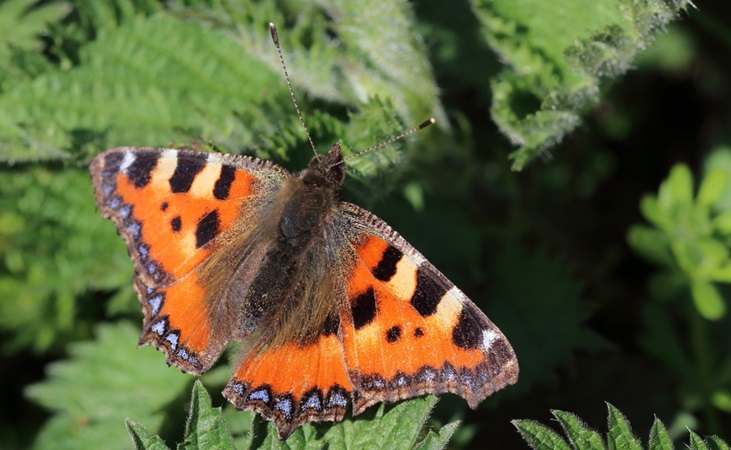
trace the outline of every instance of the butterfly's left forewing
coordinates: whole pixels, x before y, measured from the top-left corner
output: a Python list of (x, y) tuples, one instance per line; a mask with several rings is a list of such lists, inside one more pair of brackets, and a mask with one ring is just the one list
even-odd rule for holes
[[(165, 353), (169, 362), (188, 372), (199, 374), (211, 366), (235, 332), (237, 316), (233, 311), (222, 315), (227, 300), (219, 292), (213, 292), (209, 278), (200, 270), (221, 247), (231, 241), (230, 231), (235, 229), (244, 235), (258, 219), (259, 204), (279, 187), (288, 174), (283, 169), (269, 162), (246, 157), (170, 149), (142, 148), (116, 148), (98, 155), (90, 165), (98, 209), (114, 222), (127, 245), (135, 267), (135, 286), (145, 317), (140, 343), (153, 345)], [(219, 263), (219, 271), (233, 271)]]
[(518, 365), (513, 349), (501, 331), (458, 289), (407, 242), (376, 216), (354, 205), (344, 204), (343, 211), (354, 256), (347, 282), (347, 301), (341, 305), (341, 323), (343, 350), (354, 393), (353, 413), (358, 414), (369, 406), (381, 401), (391, 402), (424, 394), (456, 393), (466, 399), (473, 409), (490, 394), (517, 381)]

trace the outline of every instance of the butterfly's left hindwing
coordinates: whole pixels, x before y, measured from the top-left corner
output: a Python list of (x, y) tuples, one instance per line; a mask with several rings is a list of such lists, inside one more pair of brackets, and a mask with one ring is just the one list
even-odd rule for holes
[(198, 374), (208, 369), (215, 361), (236, 330), (236, 316), (219, 314), (220, 300), (211, 296), (210, 288), (198, 270), (211, 255), (230, 240), (228, 232), (234, 228), (245, 230), (256, 221), (256, 202), (275, 191), (287, 175), (286, 171), (266, 161), (246, 157), (180, 150), (147, 148), (117, 148), (98, 155), (90, 165), (98, 207), (106, 218), (112, 219), (126, 243), (135, 266), (135, 285), (145, 317), (140, 344), (150, 344), (164, 351), (169, 362), (188, 372)]

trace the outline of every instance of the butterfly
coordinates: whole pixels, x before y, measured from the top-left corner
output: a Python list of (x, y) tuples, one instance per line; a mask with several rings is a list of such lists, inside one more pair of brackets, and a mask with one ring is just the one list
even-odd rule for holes
[(112, 220), (126, 243), (135, 268), (134, 286), (145, 315), (139, 345), (151, 345), (164, 352), (168, 363), (197, 376), (211, 368), (231, 340), (241, 342), (241, 354), (223, 394), (238, 409), (256, 411), (274, 423), (282, 440), (307, 421), (341, 421), (349, 409), (354, 417), (373, 404), (401, 400), (425, 394), (454, 393), (464, 398), (473, 409), (490, 394), (517, 381), (518, 365), (513, 349), (503, 333), (469, 299), (392, 228), (368, 211), (340, 199), (346, 168), (338, 142), (325, 154), (316, 154), (305, 169), (295, 175), (269, 161), (246, 156), (179, 149), (123, 147), (102, 152), (89, 164), (98, 208), (104, 217)]

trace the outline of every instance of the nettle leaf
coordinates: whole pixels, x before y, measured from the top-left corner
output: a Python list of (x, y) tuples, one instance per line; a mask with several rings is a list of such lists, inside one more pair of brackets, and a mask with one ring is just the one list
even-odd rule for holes
[[(528, 445), (537, 450), (570, 450), (644, 450), (638, 438), (633, 435), (629, 423), (622, 413), (612, 405), (607, 403), (609, 412), (608, 425), (608, 432), (606, 436), (606, 446), (600, 434), (590, 429), (576, 416), (570, 413), (554, 410), (553, 413), (570, 439), (571, 445), (566, 442), (563, 437), (552, 429), (538, 422), (527, 420), (516, 420), (512, 422)], [(673, 444), (663, 423), (656, 418), (651, 430), (647, 450), (674, 450)], [(701, 450), (725, 450), (729, 448), (727, 444), (716, 436), (712, 436), (704, 440), (696, 434), (691, 431), (689, 436), (690, 448)]]
[(659, 419), (656, 418), (651, 429), (648, 445), (648, 450), (674, 450), (674, 446), (665, 426)]
[(517, 428), (524, 440), (535, 450), (571, 450), (569, 444), (555, 431), (537, 422), (528, 420), (515, 420), (511, 423)]
[(179, 446), (179, 450), (203, 450), (213, 448), (233, 448), (233, 439), (227, 428), (221, 412), (221, 407), (213, 408), (211, 402), (210, 396), (200, 382), (196, 381), (193, 388), (189, 414), (186, 426), (185, 437), (183, 444)]
[[(272, 450), (338, 448), (377, 448), (433, 450), (444, 449), (458, 425), (458, 421), (446, 424), (437, 432), (426, 425), (429, 416), (438, 399), (432, 395), (388, 406), (381, 404), (353, 420), (349, 419), (338, 423), (306, 424), (299, 428), (285, 441), (279, 440), (276, 429), (272, 423), (256, 415), (251, 426), (245, 448), (253, 449), (264, 448)], [(233, 448), (234, 440), (229, 431), (220, 408), (212, 408), (210, 397), (199, 381), (194, 386), (184, 442), (179, 449)], [(141, 425), (128, 420), (127, 425), (129, 433), (135, 443), (146, 443), (138, 448), (153, 449), (158, 444)], [(237, 411), (232, 414), (248, 414)]]
[(583, 113), (598, 102), (602, 79), (617, 77), (626, 71), (639, 50), (647, 46), (654, 37), (690, 3), (686, 0), (672, 0), (662, 1), (604, 0), (592, 3), (589, 9), (583, 0), (565, 0), (550, 2), (539, 0), (521, 0), (509, 2), (494, 0), (473, 0), (473, 10), (483, 24), (482, 31), (491, 47), (509, 67), (490, 82), (493, 92), (492, 116), (505, 135), (520, 148), (511, 155), (515, 169), (519, 170), (534, 158), (559, 141), (579, 124)]
[(159, 436), (151, 436), (149, 432), (140, 424), (129, 419), (125, 419), (125, 423), (128, 433), (132, 439), (135, 449), (140, 450), (168, 450), (169, 448)]
[(711, 436), (707, 438), (706, 443), (711, 450), (729, 450), (729, 445), (724, 441), (716, 436)]
[(299, 428), (285, 442), (279, 441), (275, 427), (257, 416), (254, 422), (252, 448), (287, 449), (320, 449), (326, 444), (333, 448), (390, 448), (395, 450), (421, 448), (444, 448), (458, 423), (452, 422), (444, 427), (450, 427), (437, 433), (427, 429), (426, 437), (422, 437), (429, 416), (438, 399), (433, 396), (427, 396), (387, 406), (380, 404), (354, 419), (348, 419), (335, 424), (326, 423), (321, 425), (306, 424)]
[(367, 102), (370, 96), (377, 94), (390, 99), (404, 121), (413, 126), (432, 116), (446, 126), (446, 116), (439, 102), (437, 89), (423, 42), (415, 27), (412, 5), (404, 0), (379, 2), (377, 7), (368, 2), (353, 0), (319, 0), (318, 3), (335, 19), (334, 26), (336, 32), (345, 45), (342, 66), (347, 69), (344, 73), (347, 83), (359, 102)]
[(607, 402), (608, 410), (608, 430), (607, 440), (609, 450), (642, 450), (641, 442), (633, 434), (629, 423), (624, 415), (615, 407)]
[(191, 377), (183, 374), (176, 368), (167, 367), (160, 353), (150, 347), (137, 348), (138, 328), (125, 322), (108, 324), (97, 327), (97, 340), (74, 344), (69, 347), (70, 359), (51, 364), (47, 369), (48, 376), (45, 381), (29, 386), (26, 391), (26, 396), (55, 413), (40, 430), (35, 444), (38, 449), (121, 448), (130, 444), (123, 425), (125, 417), (134, 417), (156, 431), (165, 419), (164, 408), (179, 396), (181, 392), (191, 381)]
[(589, 450), (604, 450), (604, 443), (599, 433), (591, 429), (577, 416), (568, 412), (556, 410), (551, 411), (558, 421), (574, 447)]
[[(278, 94), (287, 101), (282, 81), (265, 66), (252, 58), (224, 34), (198, 24), (186, 23), (167, 17), (146, 18), (142, 17), (110, 30), (103, 30), (97, 40), (81, 50), (81, 65), (69, 71), (47, 73), (30, 82), (17, 85), (0, 99), (0, 123), (30, 124), (45, 123), (57, 124), (68, 133), (75, 133), (81, 144), (92, 145), (94, 149), (123, 145), (163, 146), (175, 141), (184, 142), (200, 134), (224, 144), (240, 124), (233, 111), (254, 108)], [(0, 126), (0, 139), (28, 146), (16, 128)], [(25, 151), (25, 160), (39, 159), (41, 153), (32, 146)], [(47, 145), (65, 146), (65, 142), (58, 141)], [(93, 153), (83, 148), (73, 151)]]
[[(260, 27), (241, 30), (236, 24), (252, 22), (259, 25), (272, 21), (281, 27), (289, 14), (298, 17), (289, 29), (279, 29), (279, 38), (295, 91), (303, 90), (312, 97), (356, 107), (367, 102), (376, 95), (391, 102), (404, 123), (411, 127), (434, 115), (442, 127), (447, 124), (424, 43), (417, 30), (411, 3), (403, 0), (381, 2), (376, 6), (367, 2), (348, 0), (320, 0), (316, 2), (296, 1), (277, 8), (271, 3), (255, 4), (243, 6), (235, 0), (222, 0), (226, 16), (214, 15), (209, 19), (219, 25), (221, 21), (234, 30), (233, 36), (274, 71), (279, 72), (280, 63), (272, 48), (268, 33), (262, 33)], [(308, 20), (299, 19), (305, 13)]]
[(151, 15), (162, 10), (162, 6), (160, 2), (156, 0), (75, 0), (74, 4), (81, 26), (92, 32), (101, 29), (107, 29), (112, 28), (128, 20), (132, 20), (141, 15)]
[(12, 55), (13, 48), (39, 51), (42, 47), (40, 36), (47, 28), (49, 24), (60, 20), (67, 15), (70, 10), (70, 5), (62, 2), (50, 3), (38, 6), (36, 0), (5, 0), (0, 5), (0, 67), (5, 66)]
[(102, 220), (95, 209), (91, 181), (86, 169), (76, 168), (57, 170), (33, 166), (24, 170), (3, 170), (0, 188), (0, 288), (0, 329), (12, 332), (2, 343), (4, 350), (17, 351), (24, 347), (41, 352), (62, 348), (69, 340), (88, 337), (91, 331), (86, 318), (93, 317), (104, 307), (95, 302), (86, 301), (90, 292), (111, 290), (131, 284), (132, 265), (112, 224)]
[[(529, 254), (513, 246), (506, 245), (495, 251), (491, 266), (491, 277), (492, 283), (490, 296), (494, 300), (486, 309), (488, 316), (497, 323), (508, 337), (517, 354), (521, 356), (521, 380), (510, 392), (525, 392), (537, 383), (547, 383), (555, 380), (556, 368), (569, 364), (574, 358), (572, 353), (577, 350), (599, 349), (605, 346), (604, 342), (583, 324), (591, 314), (591, 308), (580, 299), (581, 284), (574, 279), (565, 263), (540, 251), (534, 251)], [(540, 348), (535, 346), (535, 342), (542, 342)]]

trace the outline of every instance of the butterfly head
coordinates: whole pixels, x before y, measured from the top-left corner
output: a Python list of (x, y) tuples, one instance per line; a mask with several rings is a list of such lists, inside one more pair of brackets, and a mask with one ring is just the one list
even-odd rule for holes
[(319, 185), (326, 184), (338, 189), (343, 184), (345, 176), (345, 169), (340, 144), (336, 142), (326, 154), (318, 154), (314, 156), (308, 165), (307, 169), (302, 172), (300, 177), (306, 185)]

